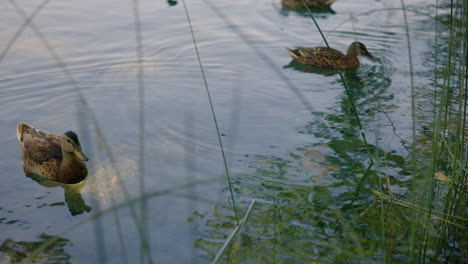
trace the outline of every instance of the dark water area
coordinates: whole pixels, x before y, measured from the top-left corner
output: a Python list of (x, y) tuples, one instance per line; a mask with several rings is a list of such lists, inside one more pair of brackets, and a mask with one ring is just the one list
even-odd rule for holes
[[(394, 196), (408, 202), (414, 176), (410, 151), (414, 126), (421, 148), (416, 161), (421, 171), (428, 168), (430, 144), (423, 128), (431, 124), (434, 110), (435, 61), (447, 52), (447, 22), (451, 6), (420, 0), (405, 0), (413, 66), (411, 73), (404, 16), (400, 1), (357, 0), (352, 2), (337, 0), (329, 9), (313, 10), (315, 18), (332, 47), (345, 52), (350, 42), (361, 41), (378, 60), (374, 62), (362, 56), (360, 68), (341, 72), (311, 67), (292, 62), (284, 47), (325, 45), (307, 11), (284, 8), (279, 0), (256, 1), (194, 0), (187, 4), (218, 125), (233, 189), (235, 209), (225, 174), (225, 168), (210, 104), (182, 1), (138, 1), (138, 18), (136, 23), (134, 1), (10, 1), (0, 2), (0, 103), (1, 109), (0, 150), (0, 263), (12, 263), (28, 257), (46, 241), (51, 243), (36, 256), (39, 263), (210, 263), (236, 226), (236, 216), (242, 218), (252, 200), (256, 202), (242, 231), (222, 257), (221, 263), (403, 263), (409, 262), (413, 214), (407, 208), (389, 205), (383, 209), (372, 190), (382, 191), (388, 178)], [(76, 132), (88, 157), (89, 178), (78, 184), (70, 185), (24, 176), (20, 148), (14, 131), (19, 122), (27, 122), (41, 130), (60, 135), (69, 130)], [(447, 243), (447, 248), (441, 249), (438, 233), (431, 230), (424, 261), (432, 263), (437, 260), (457, 264), (463, 245)], [(416, 114), (412, 113), (411, 75), (416, 93)], [(425, 247), (419, 239), (415, 248)], [(368, 149), (361, 134), (366, 136)]]

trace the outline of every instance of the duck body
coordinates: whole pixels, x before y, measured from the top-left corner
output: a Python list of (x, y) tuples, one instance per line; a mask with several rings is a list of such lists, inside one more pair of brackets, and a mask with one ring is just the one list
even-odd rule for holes
[(298, 47), (294, 49), (286, 48), (291, 57), (296, 61), (302, 64), (306, 64), (318, 67), (332, 69), (350, 69), (359, 67), (360, 63), (357, 57), (359, 55), (363, 55), (368, 57), (374, 61), (374, 57), (368, 52), (366, 47), (362, 43), (358, 42), (353, 42), (349, 47), (346, 55), (339, 51), (335, 49), (324, 47), (315, 47), (311, 48), (303, 47)]
[(330, 6), (335, 0), (304, 0), (303, 4), (302, 0), (283, 0), (281, 1), (283, 5), (284, 6), (290, 8), (298, 9), (300, 8), (304, 8), (304, 4), (304, 2), (306, 6), (310, 8), (326, 8)]
[(80, 143), (77, 135), (72, 131), (65, 132), (63, 136), (54, 135), (39, 130), (26, 123), (22, 122), (17, 125), (17, 136), (21, 146), (23, 165), (25, 174), (33, 173), (49, 180), (70, 184), (78, 183), (87, 177), (88, 172), (85, 161), (89, 159), (82, 153)]

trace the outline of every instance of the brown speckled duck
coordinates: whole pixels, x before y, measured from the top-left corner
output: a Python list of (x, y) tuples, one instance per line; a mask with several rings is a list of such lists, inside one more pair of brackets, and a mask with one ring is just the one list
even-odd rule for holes
[[(369, 59), (376, 60), (368, 51), (364, 44), (357, 42), (353, 42), (349, 47), (346, 55), (339, 51), (334, 49), (330, 49), (330, 50), (326, 47), (313, 47), (315, 48), (297, 47), (296, 49), (292, 49), (286, 48), (291, 57), (296, 61), (302, 64), (306, 64), (318, 67), (333, 69), (348, 69), (355, 68), (359, 67), (360, 63), (357, 57), (359, 55), (367, 56)], [(331, 53), (331, 51), (334, 55), (334, 59)]]
[(65, 132), (63, 136), (54, 135), (39, 130), (26, 123), (22, 122), (17, 125), (17, 136), (21, 145), (24, 173), (27, 174), (33, 173), (49, 180), (70, 184), (77, 183), (85, 179), (88, 173), (85, 161), (89, 160), (82, 152), (80, 143), (77, 135), (72, 131)]
[[(330, 6), (335, 0), (304, 0), (304, 2), (308, 8), (326, 8)], [(293, 8), (297, 9), (300, 8), (304, 8), (304, 4), (303, 4), (302, 0), (283, 0), (281, 1), (284, 7)]]

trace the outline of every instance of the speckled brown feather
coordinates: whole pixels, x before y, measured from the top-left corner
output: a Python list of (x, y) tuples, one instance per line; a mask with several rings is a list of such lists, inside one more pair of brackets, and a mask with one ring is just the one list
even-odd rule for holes
[(339, 51), (334, 49), (330, 49), (333, 53), (335, 58), (334, 59), (328, 48), (324, 47), (307, 48), (303, 47), (298, 47), (295, 49), (291, 49), (287, 48), (288, 53), (290, 54), (293, 59), (300, 63), (325, 68), (334, 69), (338, 69), (338, 67), (342, 69), (347, 69), (359, 67), (359, 61), (356, 56), (348, 56)]
[[(330, 6), (335, 0), (304, 0), (305, 3), (307, 7), (312, 8), (325, 8)], [(292, 8), (304, 8), (304, 5), (301, 0), (282, 0), (282, 4), (287, 7)]]
[(48, 179), (65, 183), (76, 183), (84, 179), (87, 175), (87, 169), (85, 163), (77, 158), (72, 154), (65, 154), (70, 156), (65, 161), (64, 159), (61, 147), (61, 142), (63, 137), (38, 130), (27, 123), (21, 122), (17, 127), (17, 136), (21, 145), (23, 164), (25, 173), (33, 173)]

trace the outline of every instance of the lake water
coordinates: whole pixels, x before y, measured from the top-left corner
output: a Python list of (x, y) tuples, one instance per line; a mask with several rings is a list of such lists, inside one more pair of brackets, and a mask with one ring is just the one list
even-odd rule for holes
[[(0, 187), (0, 264), (26, 257), (43, 242), (58, 236), (38, 257), (41, 263), (210, 263), (237, 224), (212, 111), (182, 1), (138, 1), (139, 18), (136, 24), (135, 1), (14, 1), (0, 2), (0, 168), (2, 180)], [(325, 45), (308, 12), (283, 9), (279, 0), (193, 1), (187, 5), (218, 124), (231, 179), (238, 217), (242, 218), (252, 200), (256, 200), (246, 225), (232, 248), (224, 253), (223, 261), (227, 263), (336, 263), (381, 262), (385, 256), (397, 262), (408, 259), (406, 218), (387, 234), (387, 240), (403, 241), (382, 249), (377, 208), (362, 214), (377, 198), (369, 190), (381, 188), (385, 174), (391, 177), (394, 192), (405, 196), (412, 174), (405, 165), (412, 134), (410, 68), (404, 19), (400, 1), (357, 0), (349, 1), (336, 0), (331, 9), (313, 13), (331, 46), (344, 52), (352, 41), (361, 41), (379, 61), (360, 58), (361, 68), (343, 73), (369, 142), (375, 151), (387, 154), (373, 170), (373, 179), (362, 178), (369, 162), (356, 119), (342, 81), (336, 72), (319, 71), (293, 63), (283, 47)], [(84, 152), (90, 157), (88, 179), (75, 187), (25, 177), (15, 128), (21, 120), (47, 132), (59, 134), (71, 129), (79, 135)], [(407, 0), (407, 9), (418, 111), (416, 122), (418, 128), (430, 122), (433, 85), (435, 20), (425, 15), (435, 16), (435, 5), (422, 0)], [(439, 15), (446, 15), (451, 10), (447, 7), (438, 9)], [(145, 192), (147, 199), (137, 199)]]

